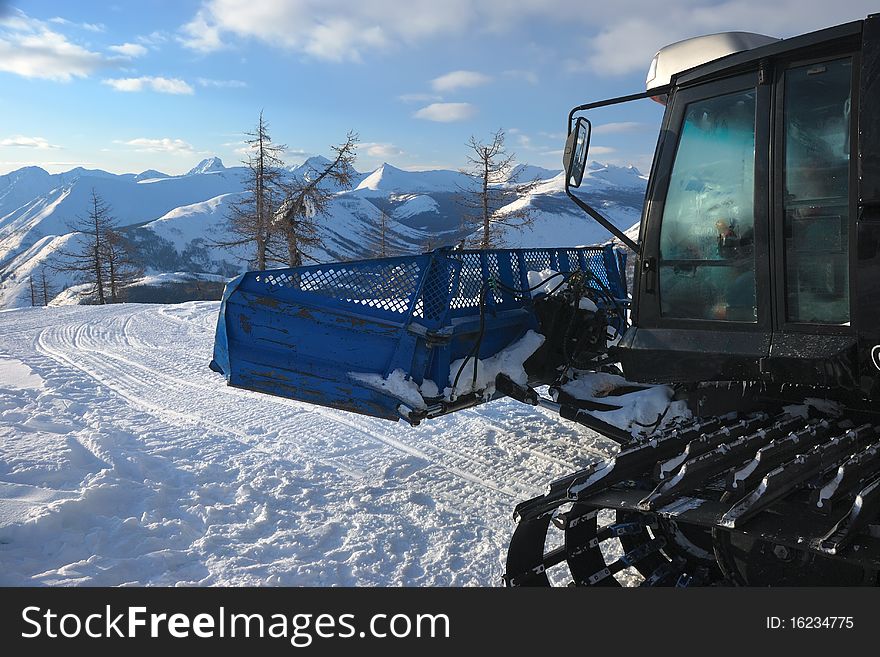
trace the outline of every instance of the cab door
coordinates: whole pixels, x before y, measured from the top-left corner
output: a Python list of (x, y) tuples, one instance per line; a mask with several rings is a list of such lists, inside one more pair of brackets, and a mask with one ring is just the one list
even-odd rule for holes
[(641, 237), (643, 248), (640, 258), (634, 329), (623, 340), (622, 359), (627, 376), (645, 381), (754, 380), (760, 378), (761, 362), (769, 355), (772, 335), (772, 300), (769, 255), (769, 149), (771, 84), (759, 84), (758, 68), (753, 72), (677, 90), (670, 97), (648, 196)]
[(774, 154), (775, 181), (773, 214), (774, 310), (774, 332), (770, 356), (764, 368), (772, 379), (785, 382), (848, 387), (855, 385), (857, 338), (852, 300), (853, 296), (857, 209), (856, 176), (858, 85), (859, 54), (851, 49), (839, 49), (818, 57), (785, 59), (776, 63)]

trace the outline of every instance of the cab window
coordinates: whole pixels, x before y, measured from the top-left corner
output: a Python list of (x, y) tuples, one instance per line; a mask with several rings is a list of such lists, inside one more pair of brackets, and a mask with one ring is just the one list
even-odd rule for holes
[(845, 58), (791, 69), (785, 72), (784, 123), (785, 161), (783, 207), (785, 263), (786, 317), (789, 322), (844, 324), (850, 320), (849, 285), (849, 193), (852, 59)]
[(661, 314), (673, 318), (745, 322), (757, 322), (754, 240), (755, 136), (756, 91), (751, 89), (689, 103), (686, 107), (661, 223), (659, 269)]

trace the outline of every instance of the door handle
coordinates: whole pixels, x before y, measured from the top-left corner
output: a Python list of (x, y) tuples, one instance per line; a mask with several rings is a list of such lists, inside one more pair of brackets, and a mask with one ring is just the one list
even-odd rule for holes
[(655, 291), (657, 270), (657, 261), (655, 257), (648, 257), (643, 260), (642, 265), (642, 272), (645, 282), (644, 288), (646, 293), (654, 293)]

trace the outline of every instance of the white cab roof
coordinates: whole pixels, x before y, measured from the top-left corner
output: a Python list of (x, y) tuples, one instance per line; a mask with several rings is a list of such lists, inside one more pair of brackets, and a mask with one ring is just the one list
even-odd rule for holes
[(759, 34), (746, 32), (727, 32), (691, 38), (674, 43), (663, 48), (657, 53), (651, 63), (645, 84), (648, 90), (667, 85), (674, 74), (734, 53), (748, 50), (775, 42), (780, 39)]

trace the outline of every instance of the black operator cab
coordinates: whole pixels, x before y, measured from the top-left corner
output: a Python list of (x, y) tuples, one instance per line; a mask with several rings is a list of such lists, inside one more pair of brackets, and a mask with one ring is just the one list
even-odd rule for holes
[[(577, 188), (589, 145), (589, 123), (575, 114), (593, 107), (650, 97), (667, 105), (647, 190), (638, 244), (619, 238), (638, 253), (633, 291), (632, 325), (618, 345), (617, 355), (629, 380), (661, 383), (734, 381), (795, 384), (847, 390), (880, 399), (880, 103), (880, 16), (785, 40), (743, 33), (730, 33), (688, 40), (660, 50), (650, 68), (647, 92), (573, 109), (566, 153), (567, 187)], [(570, 195), (596, 219), (597, 212), (568, 189)]]

